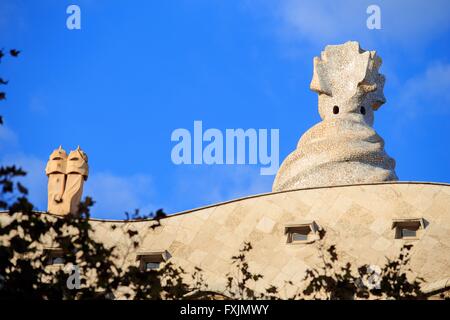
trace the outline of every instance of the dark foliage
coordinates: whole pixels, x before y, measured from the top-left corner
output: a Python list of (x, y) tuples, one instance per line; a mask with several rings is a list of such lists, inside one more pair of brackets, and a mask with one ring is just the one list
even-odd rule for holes
[(255, 292), (254, 286), (259, 280), (263, 279), (263, 275), (251, 272), (249, 266), (247, 259), (247, 255), (253, 248), (250, 242), (245, 242), (243, 246), (239, 251), (239, 254), (231, 257), (232, 263), (236, 267), (235, 274), (227, 273), (227, 291), (225, 295), (233, 299), (275, 299), (279, 289), (272, 285), (264, 291), (266, 292)]
[[(307, 285), (299, 297), (304, 298), (327, 299), (337, 300), (352, 299), (421, 299), (426, 297), (420, 288), (423, 282), (423, 278), (408, 279), (408, 274), (412, 274), (411, 270), (408, 265), (410, 258), (411, 245), (405, 245), (396, 259), (392, 260), (388, 259), (385, 265), (376, 272), (372, 266), (367, 265), (359, 266), (355, 270), (350, 262), (341, 262), (338, 255), (335, 245), (330, 245), (325, 250), (323, 242), (319, 242), (319, 247), (320, 257), (323, 263), (320, 268), (316, 268), (308, 269), (304, 280)], [(326, 233), (322, 230), (321, 237), (323, 239)]]

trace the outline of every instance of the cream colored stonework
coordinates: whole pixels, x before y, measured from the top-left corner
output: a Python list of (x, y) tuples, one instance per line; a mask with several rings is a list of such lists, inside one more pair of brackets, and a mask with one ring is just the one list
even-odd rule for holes
[[(112, 221), (92, 220), (97, 238), (111, 245), (116, 245), (123, 255), (131, 243), (123, 235), (123, 230), (133, 229), (139, 231), (141, 246), (127, 257), (128, 263), (136, 263), (136, 252), (158, 252), (166, 250), (171, 254), (170, 261), (192, 272), (197, 265), (204, 270), (205, 278), (212, 290), (224, 291), (226, 274), (234, 270), (230, 258), (235, 255), (246, 241), (250, 241), (254, 249), (248, 254), (250, 270), (265, 275), (257, 287), (262, 290), (272, 284), (284, 286), (286, 281), (293, 281), (296, 289), (301, 288), (306, 268), (321, 266), (318, 248), (319, 241), (303, 244), (288, 244), (284, 226), (312, 220), (327, 232), (320, 243), (336, 245), (341, 262), (351, 262), (355, 267), (364, 264), (384, 265), (387, 258), (396, 258), (403, 244), (413, 243), (411, 266), (416, 275), (425, 278), (424, 290), (431, 290), (450, 279), (450, 184), (394, 182), (387, 183), (302, 189), (255, 196), (168, 216), (161, 220), (162, 227), (153, 230), (149, 227), (155, 222), (147, 221)], [(422, 217), (428, 223), (417, 240), (395, 239), (395, 231), (392, 227), (393, 220)], [(110, 230), (112, 224), (121, 226), (114, 231)], [(291, 292), (293, 288), (286, 288), (287, 292)]]
[[(161, 226), (155, 229), (150, 228), (155, 222), (150, 220), (122, 221), (91, 219), (94, 237), (108, 246), (116, 246), (121, 261), (138, 266), (137, 256), (142, 253), (167, 252), (168, 260), (188, 272), (193, 272), (195, 267), (200, 267), (211, 291), (226, 292), (226, 274), (235, 274), (235, 266), (231, 264), (231, 257), (237, 254), (244, 242), (251, 242), (253, 249), (247, 254), (250, 272), (263, 274), (263, 278), (255, 285), (255, 290), (263, 291), (272, 284), (281, 288), (279, 298), (285, 298), (303, 287), (305, 273), (308, 268), (321, 267), (323, 263), (320, 257), (319, 245), (336, 245), (340, 263), (350, 262), (355, 268), (364, 264), (383, 266), (387, 260), (397, 257), (403, 244), (413, 244), (410, 266), (413, 271), (412, 277), (418, 276), (424, 279), (423, 290), (427, 292), (450, 290), (450, 184), (411, 182), (386, 182), (375, 184), (353, 185), (299, 189), (253, 196), (167, 216), (161, 220)], [(311, 242), (295, 244), (287, 243), (286, 226), (313, 223), (325, 231), (325, 238)], [(395, 239), (394, 221), (404, 221), (410, 219), (424, 219), (424, 228), (415, 240)], [(126, 234), (127, 230), (138, 230), (139, 247), (135, 248)], [(6, 213), (0, 215), (0, 222), (5, 225), (11, 217)], [(54, 248), (53, 240), (49, 236), (44, 248)], [(123, 288), (114, 295), (120, 300), (127, 288)], [(188, 283), (193, 280), (189, 275), (185, 279)], [(292, 281), (293, 285), (286, 285), (287, 281)]]
[(384, 140), (373, 130), (374, 113), (385, 101), (383, 90), (385, 79), (378, 71), (381, 64), (381, 58), (376, 55), (375, 51), (368, 51), (362, 50), (357, 42), (348, 42), (341, 45), (327, 46), (320, 57), (314, 57), (314, 68), (313, 77), (310, 88), (318, 94), (318, 108), (322, 121), (307, 131), (298, 142), (297, 149), (284, 160), (278, 172), (273, 185), (273, 191), (277, 191), (309, 187), (378, 182), (397, 180), (395, 170), (395, 161), (387, 155), (384, 149)]
[(48, 212), (59, 215), (73, 214), (77, 213), (79, 204), (83, 193), (83, 185), (88, 176), (88, 160), (87, 156), (79, 147), (75, 150), (70, 152), (69, 157), (61, 146), (51, 154), (46, 167), (46, 174), (48, 177)]

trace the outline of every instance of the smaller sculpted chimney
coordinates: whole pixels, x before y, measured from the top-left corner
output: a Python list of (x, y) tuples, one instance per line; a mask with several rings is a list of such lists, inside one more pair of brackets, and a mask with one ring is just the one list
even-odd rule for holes
[(88, 159), (86, 154), (79, 147), (75, 150), (70, 152), (69, 157), (61, 146), (51, 154), (46, 167), (46, 174), (48, 177), (48, 212), (59, 215), (75, 214), (78, 212), (78, 208), (82, 195), (84, 182), (88, 177)]

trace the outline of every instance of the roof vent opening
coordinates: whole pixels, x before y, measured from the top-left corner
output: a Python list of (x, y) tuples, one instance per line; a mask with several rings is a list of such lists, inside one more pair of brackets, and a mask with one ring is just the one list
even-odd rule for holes
[(166, 262), (171, 257), (169, 253), (166, 251), (157, 251), (153, 252), (143, 252), (137, 253), (136, 260), (139, 261), (139, 267), (141, 271), (145, 272), (159, 269), (162, 263)]
[(396, 219), (393, 221), (392, 228), (395, 229), (395, 239), (413, 240), (417, 240), (422, 236), (422, 232), (425, 228), (425, 220), (422, 218), (407, 218), (405, 219)]
[(319, 229), (318, 225), (313, 221), (309, 222), (305, 222), (297, 223), (290, 224), (285, 226), (285, 233), (287, 236), (287, 244), (304, 244), (311, 243), (319, 239), (319, 232), (318, 234)]

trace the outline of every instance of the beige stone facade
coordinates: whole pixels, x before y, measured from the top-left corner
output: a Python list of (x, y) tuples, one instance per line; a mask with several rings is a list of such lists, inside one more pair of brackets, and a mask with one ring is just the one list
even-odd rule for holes
[[(251, 242), (253, 249), (248, 255), (250, 271), (265, 276), (256, 283), (255, 291), (262, 291), (271, 285), (281, 288), (279, 298), (286, 298), (304, 286), (303, 280), (306, 269), (323, 266), (319, 249), (320, 244), (336, 246), (340, 262), (349, 262), (355, 267), (365, 264), (383, 266), (388, 258), (396, 258), (404, 244), (413, 244), (410, 266), (413, 271), (412, 278), (419, 276), (425, 280), (422, 290), (431, 294), (450, 290), (450, 184), (418, 182), (387, 182), (383, 183), (311, 188), (261, 194), (167, 216), (160, 220), (161, 226), (153, 229), (154, 220), (91, 220), (95, 238), (109, 246), (116, 246), (120, 258), (126, 265), (133, 264), (138, 266), (148, 262), (152, 264), (155, 260), (143, 260), (139, 257), (162, 258), (157, 262), (169, 261), (188, 272), (187, 282), (195, 267), (200, 267), (210, 290), (221, 293), (226, 291), (226, 274), (235, 274), (235, 268), (231, 263), (231, 256), (236, 255), (245, 242)], [(126, 233), (127, 229), (138, 231), (139, 247), (134, 249)], [(415, 235), (398, 233), (402, 225), (417, 225)], [(327, 231), (322, 239), (316, 236), (315, 232), (320, 229)], [(8, 214), (0, 214), (0, 220), (7, 224)], [(290, 235), (289, 230), (300, 230), (297, 236)], [(301, 230), (309, 230), (309, 235), (302, 237)], [(116, 298), (124, 297), (118, 291)], [(286, 285), (286, 281), (292, 281), (293, 285)], [(50, 238), (47, 247), (52, 247)]]
[[(425, 278), (424, 291), (436, 291), (450, 286), (450, 184), (410, 182), (385, 183), (303, 189), (258, 195), (172, 215), (161, 220), (162, 227), (151, 230), (152, 221), (118, 221), (92, 220), (98, 238), (110, 245), (116, 245), (123, 255), (129, 247), (129, 240), (123, 236), (123, 230), (138, 230), (143, 241), (136, 251), (128, 254), (128, 263), (136, 263), (136, 256), (141, 252), (167, 252), (170, 261), (192, 272), (195, 266), (202, 268), (211, 290), (225, 291), (226, 274), (233, 271), (230, 258), (238, 252), (244, 242), (250, 241), (254, 248), (249, 254), (250, 270), (264, 276), (255, 289), (262, 290), (270, 285), (286, 288), (280, 295), (293, 293), (297, 287), (301, 288), (306, 269), (321, 265), (317, 243), (335, 244), (341, 260), (356, 265), (369, 264), (383, 266), (387, 258), (395, 258), (405, 243), (413, 244), (411, 266), (416, 275)], [(322, 240), (301, 241), (288, 243), (286, 229), (293, 225), (308, 225), (313, 222), (327, 233)], [(398, 238), (396, 223), (413, 222), (418, 220), (423, 222), (414, 238)], [(296, 286), (285, 286), (285, 281), (292, 281)], [(111, 224), (121, 227), (111, 232)]]

